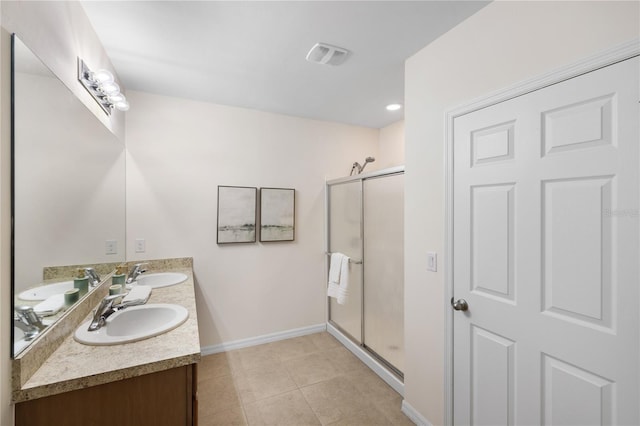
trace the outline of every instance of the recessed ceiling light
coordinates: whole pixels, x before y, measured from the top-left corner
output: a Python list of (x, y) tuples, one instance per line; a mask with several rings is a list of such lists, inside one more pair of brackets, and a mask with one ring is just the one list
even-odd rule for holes
[(394, 111), (398, 110), (402, 108), (402, 105), (400, 104), (390, 104), (386, 106), (386, 109), (389, 111)]

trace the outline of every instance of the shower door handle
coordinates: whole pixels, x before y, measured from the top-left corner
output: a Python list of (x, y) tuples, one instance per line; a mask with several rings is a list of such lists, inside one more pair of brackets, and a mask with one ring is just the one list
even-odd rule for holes
[(463, 299), (454, 300), (452, 296), (451, 303), (451, 304), (454, 310), (461, 311), (467, 311), (468, 309), (468, 303)]

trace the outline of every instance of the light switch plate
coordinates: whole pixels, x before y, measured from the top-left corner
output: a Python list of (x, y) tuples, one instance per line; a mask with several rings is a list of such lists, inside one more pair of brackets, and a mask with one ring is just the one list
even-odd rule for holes
[(135, 242), (135, 252), (138, 253), (144, 253), (146, 249), (146, 244), (145, 239), (136, 239)]
[(115, 240), (106, 240), (105, 243), (105, 254), (110, 255), (117, 254), (117, 241)]
[(433, 252), (428, 252), (427, 255), (427, 270), (430, 271), (437, 272), (437, 253)]

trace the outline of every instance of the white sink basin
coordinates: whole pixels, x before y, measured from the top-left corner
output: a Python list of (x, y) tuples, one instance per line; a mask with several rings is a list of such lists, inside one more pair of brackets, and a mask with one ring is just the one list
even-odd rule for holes
[(148, 304), (126, 308), (113, 314), (106, 320), (106, 325), (95, 331), (87, 331), (91, 321), (84, 322), (76, 331), (74, 335), (75, 340), (81, 343), (89, 345), (113, 345), (138, 341), (165, 333), (177, 327), (186, 321), (188, 317), (188, 310), (180, 305), (170, 304)]
[(161, 273), (144, 274), (137, 277), (137, 283), (140, 285), (145, 285), (154, 288), (166, 287), (174, 285), (179, 284), (187, 280), (187, 275), (182, 273), (166, 272)]
[(73, 289), (74, 285), (73, 281), (65, 281), (56, 283), (43, 285), (31, 288), (22, 292), (18, 294), (18, 298), (24, 300), (33, 301), (37, 301), (44, 300), (53, 295), (57, 294), (61, 294), (68, 290)]

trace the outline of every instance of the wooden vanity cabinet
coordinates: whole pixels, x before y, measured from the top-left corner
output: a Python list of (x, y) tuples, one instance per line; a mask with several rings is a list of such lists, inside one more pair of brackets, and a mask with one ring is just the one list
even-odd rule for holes
[(77, 390), (23, 402), (17, 403), (15, 407), (15, 426), (49, 426), (53, 425), (78, 426), (110, 426), (114, 425), (125, 426), (197, 426), (197, 364), (189, 365)]

